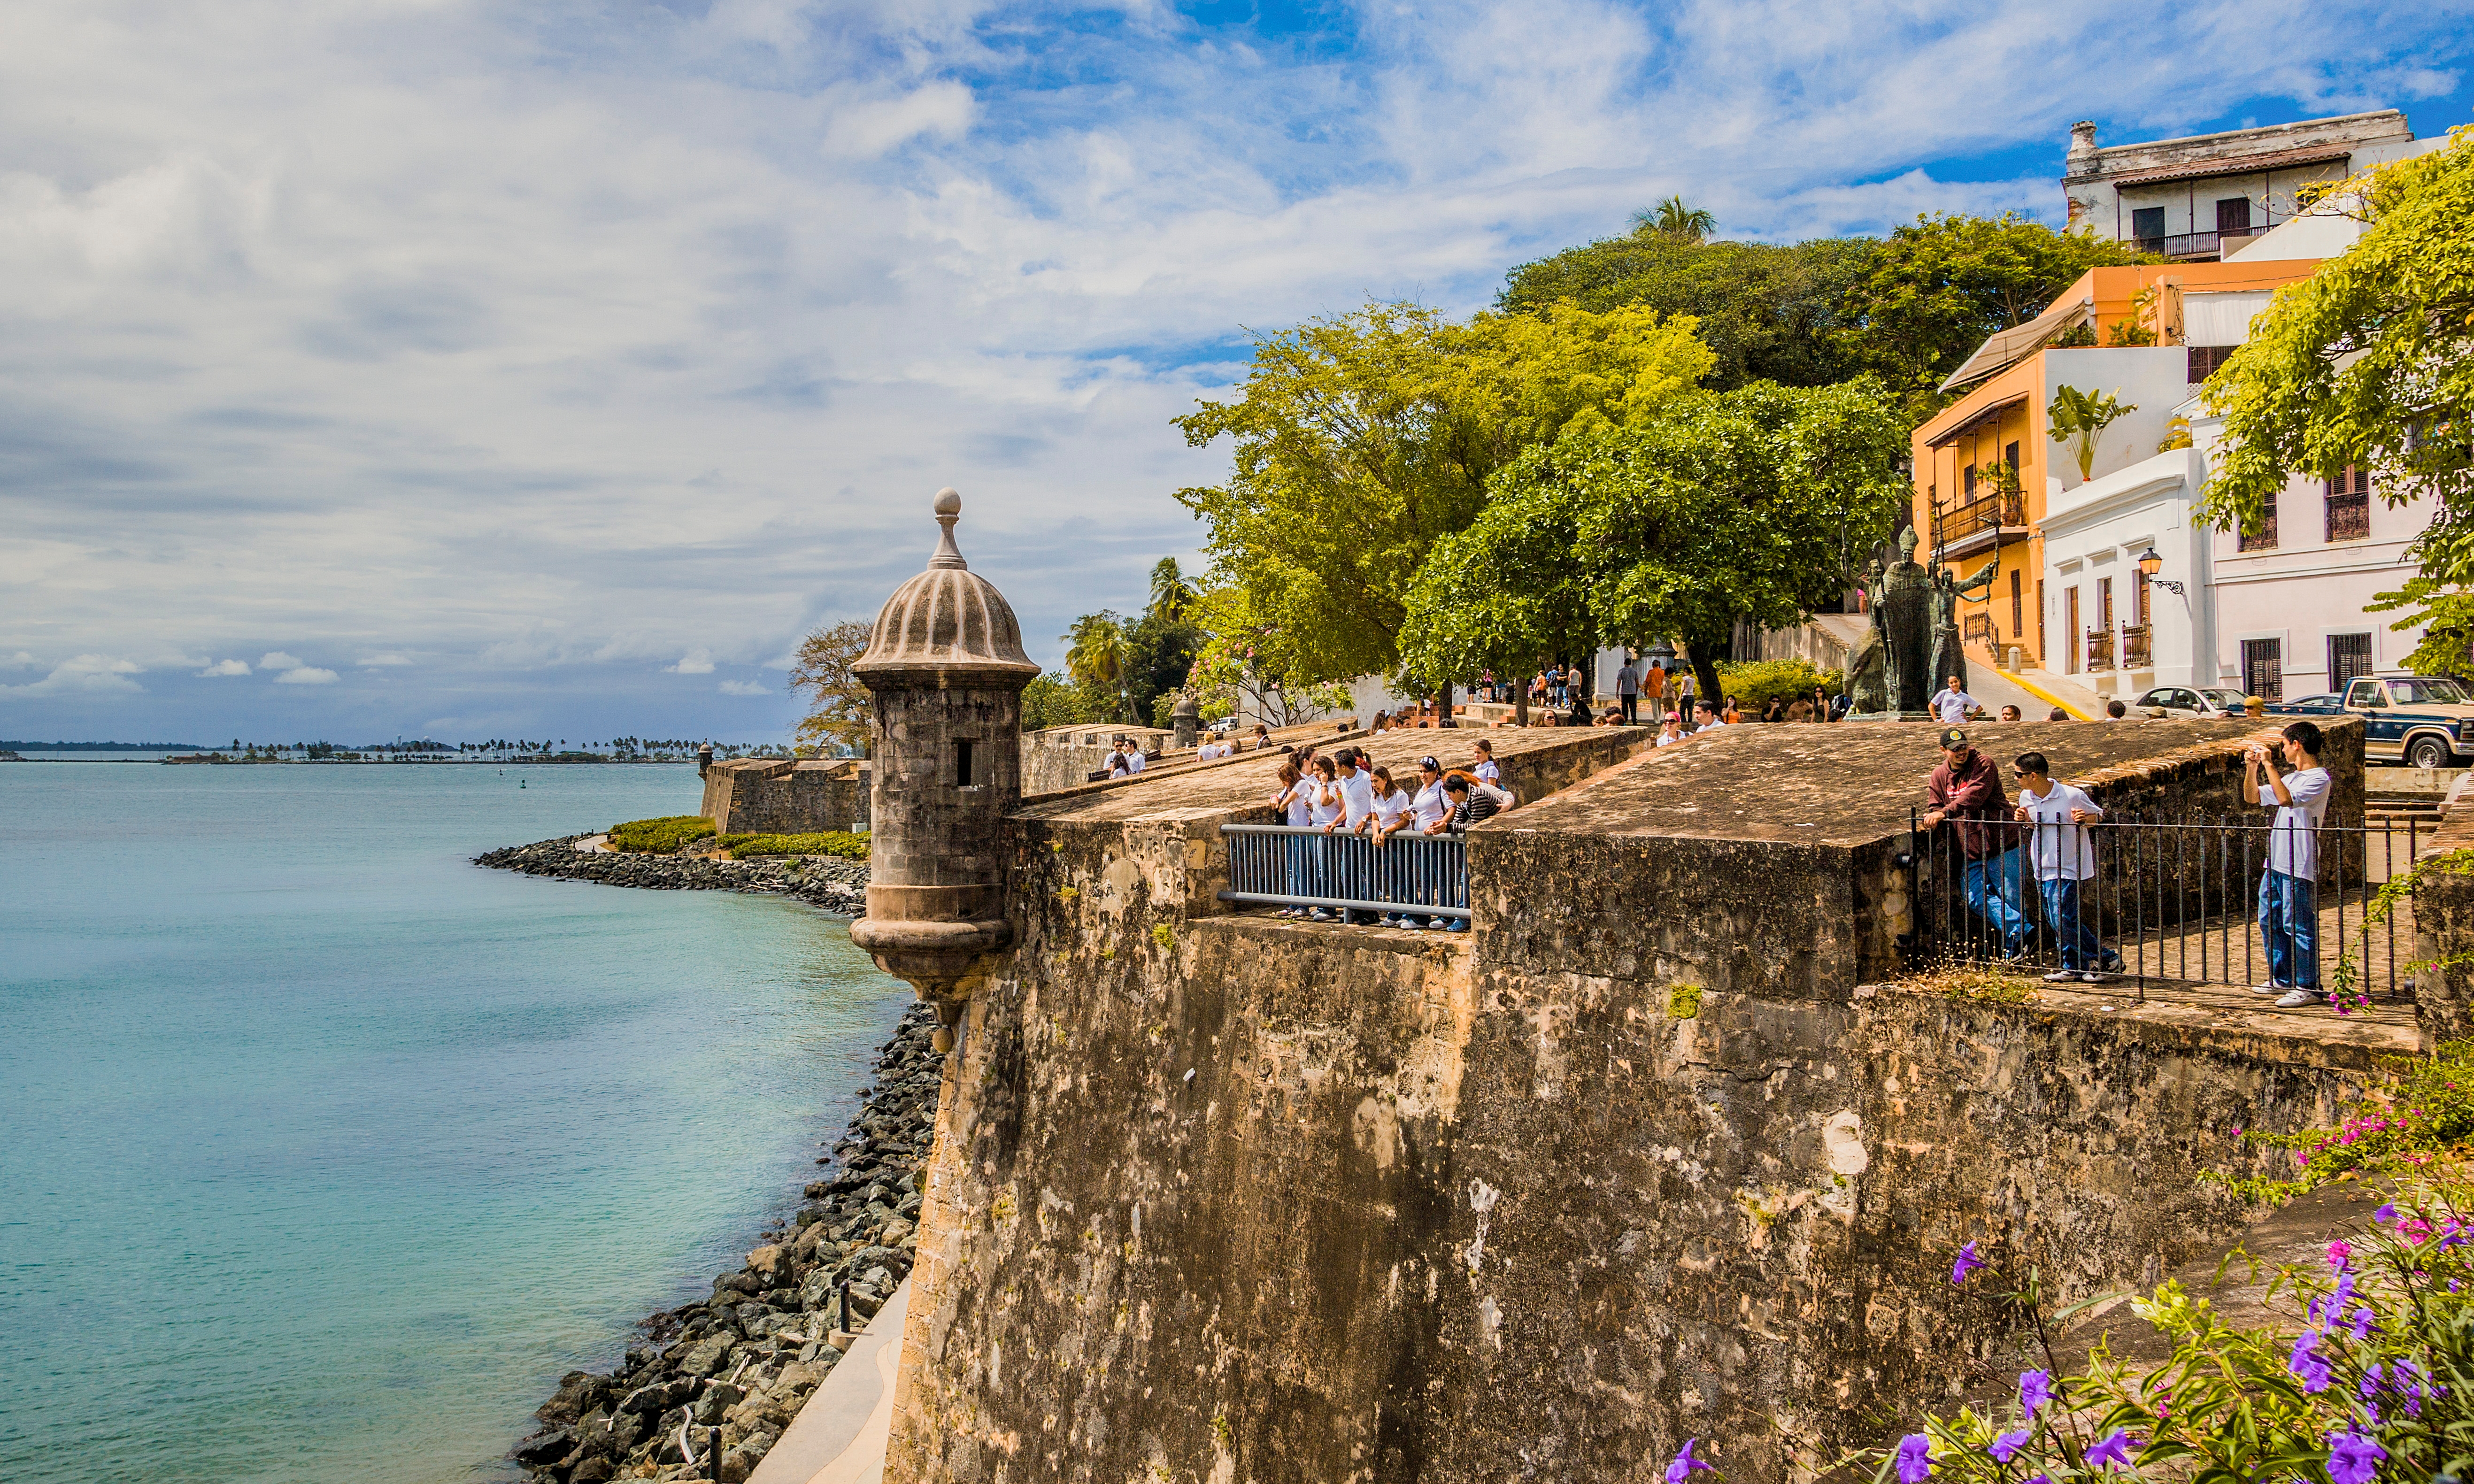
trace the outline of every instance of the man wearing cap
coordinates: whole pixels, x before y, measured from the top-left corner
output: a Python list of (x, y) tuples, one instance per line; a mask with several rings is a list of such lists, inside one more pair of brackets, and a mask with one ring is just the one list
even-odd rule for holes
[(2019, 958), (2025, 950), (2030, 928), (2020, 905), (2024, 885), (2024, 864), (2011, 802), (1999, 770), (1990, 759), (1975, 749), (1963, 728), (1948, 727), (1938, 736), (1944, 761), (1934, 768), (1928, 785), (1928, 811), (1920, 821), (1926, 831), (1937, 831), (1946, 820), (1955, 824), (1964, 859), (1963, 888), (1966, 905), (2000, 937), (2004, 957)]

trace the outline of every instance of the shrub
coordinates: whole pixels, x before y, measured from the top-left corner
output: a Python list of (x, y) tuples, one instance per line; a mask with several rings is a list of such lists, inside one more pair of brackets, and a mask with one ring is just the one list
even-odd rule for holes
[(614, 850), (628, 853), (672, 854), (688, 841), (715, 834), (715, 825), (703, 815), (674, 815), (631, 821), (614, 826), (609, 832), (609, 842)]
[(1780, 660), (1776, 661), (1720, 662), (1716, 668), (1729, 696), (1736, 699), (1747, 717), (1756, 716), (1774, 696), (1791, 705), (1796, 699), (1809, 699), (1817, 686), (1835, 695), (1842, 680), (1838, 670), (1820, 670), (1805, 660)]
[(2332, 1180), (2399, 1174), (2474, 1139), (2474, 1039), (2442, 1042), (2431, 1057), (2391, 1062), (2392, 1082), (2364, 1098), (2337, 1129), (2314, 1129), (2289, 1134), (2244, 1133), (2245, 1143), (2292, 1151), (2294, 1177), (2285, 1180), (2241, 1179), (2205, 1171), (2200, 1178), (2219, 1181), (2251, 1200), (2285, 1200)]
[(735, 834), (722, 837), (720, 842), (734, 860), (761, 857), (833, 855), (860, 861), (868, 859), (868, 835), (848, 832), (833, 831), (798, 834)]

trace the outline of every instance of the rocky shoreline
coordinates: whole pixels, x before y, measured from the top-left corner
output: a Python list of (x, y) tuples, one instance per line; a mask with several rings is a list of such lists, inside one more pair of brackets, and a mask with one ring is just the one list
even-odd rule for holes
[[(936, 1018), (927, 1006), (914, 1006), (881, 1050), (874, 1086), (828, 1158), (834, 1171), (805, 1188), (807, 1200), (788, 1224), (768, 1229), (742, 1266), (715, 1279), (710, 1299), (650, 1316), (622, 1364), (611, 1373), (570, 1372), (536, 1415), (542, 1429), (512, 1453), (529, 1479), (583, 1484), (614, 1479), (703, 1479), (707, 1426), (721, 1427), (721, 1479), (743, 1482), (841, 1355), (832, 1343), (846, 1284), (852, 1325), (864, 1325), (910, 1273), (943, 1062), (930, 1045)], [(691, 1420), (698, 1465), (682, 1462), (680, 1426)]]
[(590, 836), (577, 835), (498, 849), (473, 858), (474, 864), (523, 873), (649, 889), (715, 889), (792, 895), (834, 913), (856, 916), (863, 911), (868, 869), (864, 864), (831, 856), (771, 857), (737, 862), (726, 858), (579, 851), (575, 844)]
[[(511, 1453), (528, 1480), (582, 1484), (617, 1479), (704, 1479), (708, 1426), (721, 1428), (720, 1478), (733, 1484), (745, 1480), (842, 1354), (834, 1345), (846, 1291), (850, 1323), (863, 1326), (909, 1276), (944, 1060), (930, 1044), (937, 1022), (932, 1009), (916, 1004), (879, 1051), (873, 1082), (846, 1131), (816, 1163), (832, 1168), (803, 1190), (806, 1200), (788, 1223), (766, 1229), (740, 1268), (715, 1278), (709, 1299), (650, 1316), (620, 1365), (608, 1373), (570, 1371), (536, 1416), (541, 1428)], [(532, 874), (654, 889), (716, 889), (789, 894), (839, 914), (861, 912), (867, 867), (828, 856), (750, 861), (580, 852), (573, 836), (489, 852), (473, 864)], [(697, 1464), (687, 1465), (680, 1450), (681, 1427), (692, 1422)]]

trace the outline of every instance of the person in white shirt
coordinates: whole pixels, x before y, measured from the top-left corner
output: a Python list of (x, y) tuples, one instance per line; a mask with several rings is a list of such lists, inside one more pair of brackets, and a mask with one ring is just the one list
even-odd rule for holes
[[(1303, 776), (1293, 763), (1283, 762), (1278, 770), (1278, 787), (1270, 802), (1282, 812), (1282, 822), (1293, 831), (1310, 827), (1315, 785)], [(1313, 895), (1315, 841), (1294, 836), (1287, 840), (1287, 887), (1290, 896)], [(1280, 910), (1277, 916), (1304, 917), (1307, 909), (1293, 905)]]
[[(1335, 756), (1344, 809), (1342, 828), (1355, 834), (1373, 812), (1374, 792), (1370, 760), (1356, 747), (1344, 747)], [(1335, 880), (1333, 894), (1362, 900), (1371, 899), (1375, 887), (1367, 868), (1368, 864), (1351, 853), (1335, 857), (1346, 863)], [(1371, 921), (1373, 915), (1360, 909), (1347, 920)]]
[[(1307, 826), (1327, 836), (1341, 827), (1346, 806), (1332, 757), (1314, 758), (1309, 782), (1311, 792)], [(1332, 866), (1333, 848), (1327, 840), (1307, 840), (1314, 853), (1309, 874), (1310, 889), (1300, 894), (1322, 897), (1337, 894), (1338, 877)], [(1318, 905), (1308, 914), (1314, 921), (1333, 921), (1333, 912)]]
[(1500, 787), (1501, 779), (1501, 769), (1495, 758), (1491, 741), (1481, 738), (1476, 742), (1477, 761), (1472, 769), (1473, 775), (1489, 785)]
[(1127, 758), (1126, 770), (1129, 775), (1142, 773), (1147, 765), (1147, 760), (1139, 745), (1130, 739), (1122, 739), (1122, 743)]
[(1694, 703), (1695, 735), (1729, 725), (1719, 717), (1715, 704), (1706, 696)]
[[(1369, 834), (1376, 853), (1372, 863), (1371, 900), (1401, 904), (1409, 893), (1410, 874), (1395, 857), (1404, 853), (1385, 849), (1388, 839), (1412, 823), (1414, 816), (1411, 793), (1395, 783), (1388, 767), (1377, 766), (1370, 769), (1371, 809), (1357, 827)], [(1377, 925), (1393, 927), (1396, 916), (1405, 923), (1406, 912), (1385, 911), (1378, 915)]]
[(2244, 803), (2274, 808), (2267, 864), (2256, 905), (2271, 982), (2259, 992), (2278, 993), (2277, 1009), (2298, 1009), (2319, 1002), (2316, 883), (2318, 866), (2318, 832), (2330, 799), (2332, 777), (2318, 760), (2325, 742), (2318, 726), (2307, 720), (2292, 722), (2282, 731), (2281, 754), (2288, 770), (2280, 774), (2264, 745), (2247, 750), (2243, 789)]
[(2043, 753), (2031, 750), (2014, 759), (2020, 784), (2014, 821), (2029, 826), (2028, 851), (2040, 885), (2047, 925), (2059, 942), (2060, 967), (2043, 977), (2050, 983), (2109, 983), (2119, 976), (2109, 971), (2108, 956), (2095, 923), (2081, 912), (2080, 884), (2097, 876), (2095, 842), (2086, 825), (2103, 819), (2105, 811), (2082, 790), (2050, 778), (2049, 762)]
[(1654, 745), (1661, 747), (1676, 744), (1686, 740), (1682, 727), (1681, 714), (1669, 711), (1661, 719), (1661, 729)]
[(1937, 719), (1945, 725), (1955, 725), (1965, 720), (1977, 706), (1977, 701), (1962, 689), (1960, 678), (1954, 675), (1948, 678), (1947, 689), (1934, 694), (1929, 704)]

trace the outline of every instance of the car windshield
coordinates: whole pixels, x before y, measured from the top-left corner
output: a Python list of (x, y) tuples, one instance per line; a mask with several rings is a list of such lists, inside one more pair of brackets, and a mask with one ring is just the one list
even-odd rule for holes
[(2243, 693), (2231, 690), (2212, 689), (2201, 693), (2211, 703), (2220, 708), (2240, 710), (2245, 706), (2245, 697)]
[(2397, 704), (2463, 704), (2469, 700), (2465, 692), (2453, 678), (2412, 678), (2408, 679), (2391, 679), (2387, 682), (2392, 698)]

